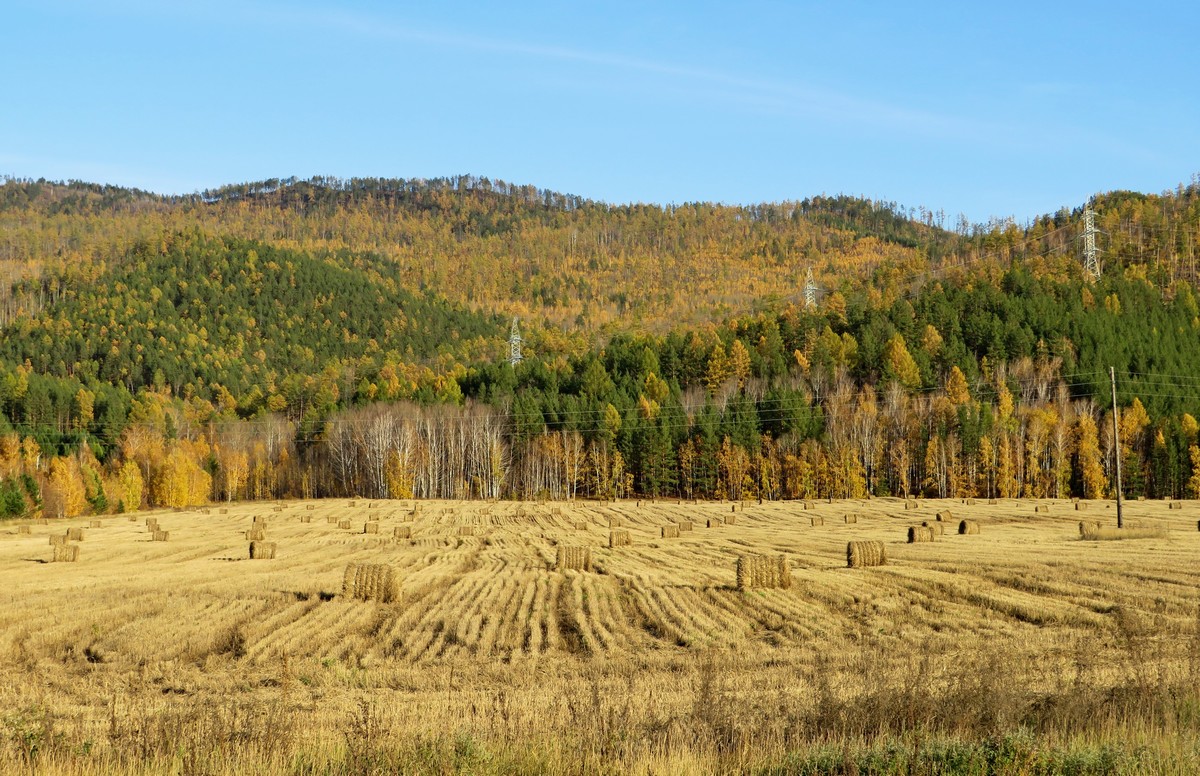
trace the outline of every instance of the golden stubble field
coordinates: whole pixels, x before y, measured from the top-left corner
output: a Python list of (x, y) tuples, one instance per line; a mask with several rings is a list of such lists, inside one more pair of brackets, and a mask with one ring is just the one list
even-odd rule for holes
[[(1064, 740), (1102, 740), (1110, 728), (1172, 749), (1175, 738), (1153, 714), (1145, 725), (1090, 698), (1188, 684), (1199, 675), (1200, 504), (1137, 501), (1126, 504), (1126, 521), (1165, 528), (1159, 537), (1116, 541), (1081, 541), (1080, 519), (1116, 524), (1112, 502), (1028, 501), (923, 501), (913, 510), (897, 499), (804, 503), (689, 504), (672, 501), (562, 504), (340, 500), (250, 503), (112, 517), (0, 527), (0, 701), (5, 762), (43, 772), (371, 772), (374, 753), (390, 744), (407, 747), (415, 770), (480, 770), (523, 748), (514, 770), (685, 772), (732, 770), (809, 745), (925, 729), (948, 735), (987, 736), (1025, 722), (1033, 706), (1047, 726), (1032, 734)], [(392, 604), (343, 597), (343, 572), (349, 563), (389, 563), (399, 574), (401, 594)], [(778, 590), (737, 590), (735, 560), (744, 553), (786, 553), (793, 586)], [(852, 540), (884, 541), (889, 563), (879, 568), (847, 569), (845, 544)], [(907, 529), (945, 510), (954, 514), (944, 535), (929, 543), (906, 544)], [(78, 562), (53, 562), (49, 536), (82, 527)], [(247, 533), (257, 516), (277, 550), (275, 559), (249, 560)], [(591, 548), (592, 571), (555, 571), (558, 546)], [(609, 549), (609, 527), (619, 520), (632, 544)], [(1197, 757), (1192, 744), (1182, 742), (1165, 759)], [(979, 522), (979, 534), (957, 535), (960, 517)], [(692, 521), (678, 538), (662, 538), (662, 527)], [(155, 518), (168, 541), (154, 541), (145, 519)], [(1060, 723), (1035, 704), (1062, 703)]]

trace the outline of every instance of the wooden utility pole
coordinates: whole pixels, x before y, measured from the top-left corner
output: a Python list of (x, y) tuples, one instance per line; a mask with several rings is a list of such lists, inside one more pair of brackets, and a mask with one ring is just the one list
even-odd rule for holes
[(1121, 473), (1120, 448), (1118, 414), (1117, 398), (1115, 382), (1115, 370), (1110, 365), (1110, 379), (1112, 391), (1112, 406), (1114, 441), (1114, 457), (1116, 480), (1117, 529), (1123, 528), (1123, 514), (1122, 507), (1123, 503)]

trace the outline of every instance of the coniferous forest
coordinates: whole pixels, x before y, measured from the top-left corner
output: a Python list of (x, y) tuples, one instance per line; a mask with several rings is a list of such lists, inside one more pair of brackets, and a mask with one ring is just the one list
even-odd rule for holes
[[(952, 222), (943, 214), (843, 196), (758, 205), (614, 205), (473, 176), (437, 180), (275, 179), (172, 198), (111, 186), (7, 179), (0, 196), (0, 515), (75, 515), (224, 500), (327, 496), (478, 498), (605, 498), (631, 495), (707, 499), (788, 499), (885, 495), (1110, 498), (1119, 455), (1125, 496), (1200, 497), (1200, 303), (1197, 299), (1200, 182), (1155, 195), (1111, 191), (1092, 199), (1104, 273), (1092, 279), (1082, 266), (1083, 208), (1046, 215), (1029, 224)], [(512, 318), (519, 319), (524, 359), (508, 364)], [(1114, 437), (1109, 367), (1116, 375), (1118, 446)]]

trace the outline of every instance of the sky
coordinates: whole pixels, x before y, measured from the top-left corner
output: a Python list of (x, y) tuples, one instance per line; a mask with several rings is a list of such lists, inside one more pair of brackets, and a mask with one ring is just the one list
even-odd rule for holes
[(0, 175), (109, 183), (174, 194), (275, 177), (438, 177), (469, 173), (615, 203), (770, 202), (841, 193), (944, 212), (949, 226), (962, 214), (971, 224), (1012, 217), (1019, 222), (1084, 204), (1093, 193), (1122, 189), (1157, 193), (1190, 181), (1200, 169), (1200, 4), (1189, 2), (752, 2), (460, 3), (173, 0), (0, 0)]

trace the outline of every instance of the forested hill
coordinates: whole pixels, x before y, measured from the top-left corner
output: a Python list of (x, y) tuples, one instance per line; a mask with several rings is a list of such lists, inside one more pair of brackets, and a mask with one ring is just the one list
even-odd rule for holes
[[(1196, 184), (1157, 196), (1115, 191), (1092, 199), (1104, 273), (1094, 280), (1081, 269), (1082, 210), (1052, 214), (1026, 225), (946, 223), (945, 215), (847, 197), (824, 197), (755, 206), (619, 206), (477, 178), (435, 180), (270, 180), (174, 198), (91, 184), (8, 181), (0, 189), (0, 510), (36, 509), (43, 492), (60, 512), (118, 503), (191, 504), (204, 499), (344, 494), (470, 497), (646, 494), (761, 498), (902, 494), (1099, 496), (1111, 492), (1115, 455), (1126, 461), (1129, 494), (1200, 496), (1200, 317), (1196, 289), (1200, 191)], [(508, 321), (521, 317), (526, 359), (514, 369), (507, 362)], [(1108, 366), (1117, 372), (1122, 445), (1112, 437)], [(811, 268), (819, 287), (815, 305), (805, 304), (804, 277)], [(77, 481), (92, 506), (63, 506)]]

